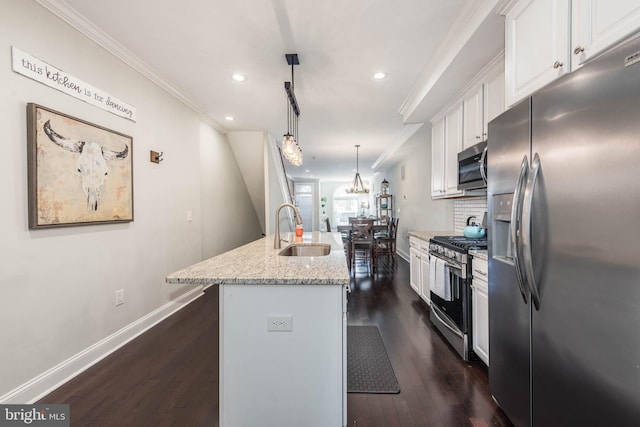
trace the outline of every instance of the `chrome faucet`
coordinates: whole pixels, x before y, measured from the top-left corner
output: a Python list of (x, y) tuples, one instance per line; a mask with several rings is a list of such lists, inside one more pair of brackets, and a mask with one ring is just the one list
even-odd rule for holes
[(299, 212), (297, 207), (292, 204), (288, 203), (284, 203), (277, 208), (275, 216), (275, 228), (274, 245), (274, 249), (281, 249), (281, 242), (279, 228), (279, 218), (280, 210), (284, 207), (290, 207), (294, 209), (296, 224), (298, 225), (302, 225), (302, 218)]

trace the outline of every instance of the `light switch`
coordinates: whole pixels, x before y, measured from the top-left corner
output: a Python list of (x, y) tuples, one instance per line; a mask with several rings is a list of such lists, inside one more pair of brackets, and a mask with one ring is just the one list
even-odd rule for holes
[(187, 210), (187, 220), (188, 222), (192, 222), (193, 220), (193, 212), (189, 210), (188, 212)]

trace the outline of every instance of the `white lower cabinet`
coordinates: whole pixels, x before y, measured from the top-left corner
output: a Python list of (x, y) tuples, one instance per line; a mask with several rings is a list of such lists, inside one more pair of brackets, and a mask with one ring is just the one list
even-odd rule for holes
[(487, 261), (474, 257), (472, 261), (473, 270), (472, 285), (472, 316), (473, 350), (488, 367), (489, 363), (489, 310), (488, 290)]
[(430, 296), (429, 266), (428, 242), (421, 242), (420, 261), (420, 285), (421, 285), (419, 294), (423, 300), (429, 304), (431, 303)]
[(416, 293), (420, 294), (420, 252), (418, 248), (411, 246), (410, 249), (410, 284), (412, 288)]
[(411, 236), (410, 239), (410, 284), (413, 290), (424, 300), (430, 305), (429, 261), (429, 256), (428, 252), (429, 244), (429, 240), (424, 240)]
[(409, 239), (409, 283), (414, 291), (419, 295), (420, 293), (420, 239), (412, 236)]

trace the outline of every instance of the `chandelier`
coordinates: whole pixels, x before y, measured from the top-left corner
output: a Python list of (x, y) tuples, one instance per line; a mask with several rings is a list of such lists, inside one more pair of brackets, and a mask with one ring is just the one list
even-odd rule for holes
[(298, 143), (298, 123), (300, 111), (294, 92), (294, 66), (299, 65), (298, 54), (285, 54), (287, 62), (291, 67), (291, 82), (284, 82), (284, 86), (287, 97), (287, 133), (283, 135), (282, 146), (282, 151), (285, 158), (294, 166), (301, 166), (303, 162), (303, 158), (302, 151)]
[(369, 193), (369, 188), (365, 187), (360, 176), (358, 166), (358, 153), (360, 145), (355, 145), (357, 154), (356, 159), (356, 174), (354, 178), (351, 186), (346, 189), (346, 193)]

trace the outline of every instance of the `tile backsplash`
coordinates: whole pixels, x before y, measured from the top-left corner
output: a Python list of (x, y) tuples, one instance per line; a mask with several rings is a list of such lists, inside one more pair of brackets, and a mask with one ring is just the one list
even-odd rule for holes
[(483, 215), (487, 210), (487, 200), (486, 196), (460, 199), (454, 200), (453, 212), (454, 218), (454, 231), (458, 234), (462, 234), (466, 225), (467, 218), (474, 215), (476, 219), (471, 220), (479, 224), (482, 221)]

